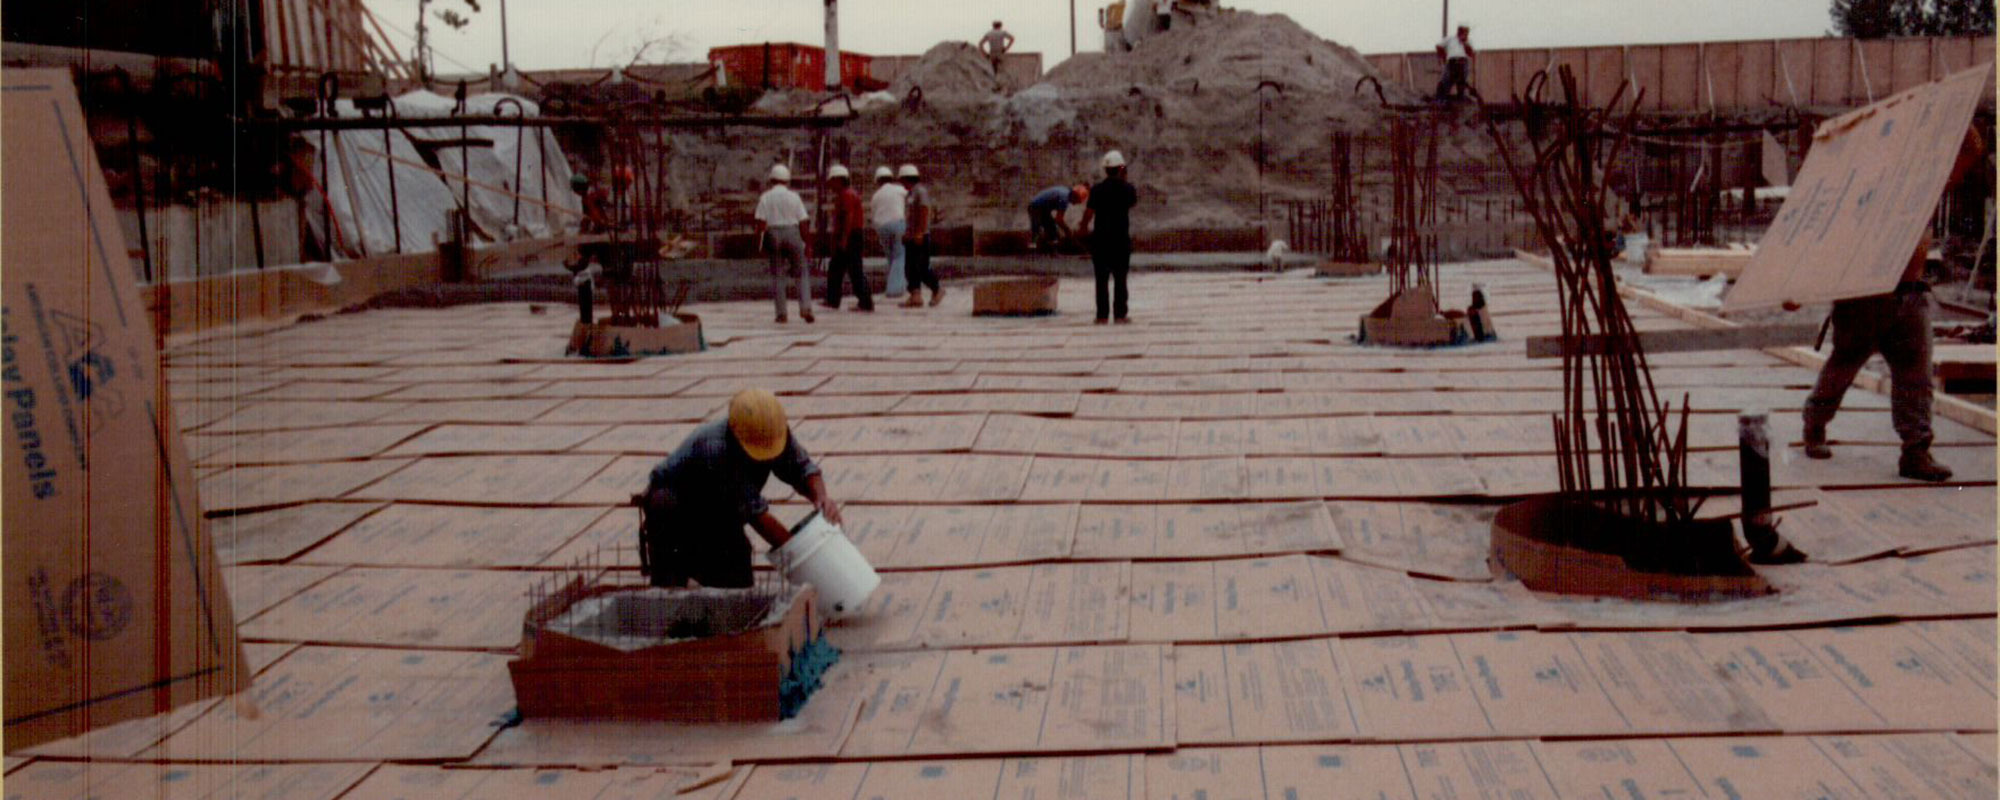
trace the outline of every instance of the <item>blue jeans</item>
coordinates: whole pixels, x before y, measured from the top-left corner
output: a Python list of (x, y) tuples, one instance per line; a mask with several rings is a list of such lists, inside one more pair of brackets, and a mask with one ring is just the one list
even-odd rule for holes
[(905, 253), (901, 237), (906, 228), (906, 222), (902, 219), (874, 226), (880, 239), (887, 258), (887, 281), (884, 295), (892, 297), (907, 294), (907, 279), (905, 273)]

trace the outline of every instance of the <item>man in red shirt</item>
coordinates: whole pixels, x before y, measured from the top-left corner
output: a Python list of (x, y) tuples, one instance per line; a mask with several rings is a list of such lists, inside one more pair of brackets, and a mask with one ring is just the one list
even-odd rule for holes
[(827, 174), (828, 189), (833, 199), (829, 226), (829, 259), (825, 305), (837, 310), (842, 303), (843, 280), (850, 282), (858, 302), (856, 310), (871, 313), (874, 309), (871, 289), (863, 268), (862, 249), (865, 220), (861, 198), (852, 187), (848, 169), (836, 163)]

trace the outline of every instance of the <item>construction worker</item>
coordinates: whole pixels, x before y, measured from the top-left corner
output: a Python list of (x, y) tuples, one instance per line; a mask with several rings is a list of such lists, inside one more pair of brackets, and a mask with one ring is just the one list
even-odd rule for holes
[[(1096, 324), (1105, 324), (1109, 319), (1121, 325), (1129, 322), (1127, 280), (1132, 249), (1129, 213), (1137, 201), (1136, 189), (1126, 180), (1126, 162), (1121, 152), (1112, 149), (1100, 160), (1106, 178), (1090, 189), (1084, 213), (1078, 227), (1078, 236), (1087, 241), (1093, 264), (1095, 278)], [(1108, 296), (1108, 284), (1115, 284)], [(1092, 230), (1093, 220), (1097, 223), (1096, 231)]]
[[(1951, 479), (1953, 471), (1936, 461), (1929, 451), (1934, 437), (1931, 422), (1933, 402), (1931, 304), (1930, 286), (1923, 279), (1930, 237), (1927, 231), (1920, 241), (1893, 293), (1835, 302), (1829, 320), (1834, 345), (1804, 406), (1804, 452), (1812, 459), (1832, 458), (1827, 430), (1845, 394), (1864, 364), (1878, 351), (1888, 365), (1891, 381), (1891, 422), (1902, 443), (1899, 476), (1934, 483)], [(1975, 130), (1968, 131), (1947, 182), (1947, 190), (1955, 186), (1984, 155), (1984, 142)]]
[(827, 183), (833, 206), (828, 234), (829, 260), (827, 274), (826, 306), (836, 310), (841, 307), (843, 279), (851, 283), (857, 300), (857, 311), (872, 312), (874, 308), (870, 285), (863, 269), (862, 253), (863, 241), (863, 211), (860, 196), (852, 189), (849, 172), (844, 166), (836, 164), (828, 171)]
[(880, 166), (875, 173), (877, 188), (870, 200), (870, 217), (883, 249), (887, 263), (885, 298), (898, 298), (906, 295), (905, 254), (902, 239), (905, 228), (905, 203), (908, 191), (896, 181), (894, 172), (889, 166)]
[(1434, 95), (1439, 102), (1454, 98), (1464, 98), (1472, 91), (1469, 84), (1470, 62), (1475, 52), (1469, 41), (1469, 26), (1459, 25), (1455, 37), (1444, 38), (1436, 45), (1436, 52), (1442, 63), (1443, 74)]
[(772, 293), (776, 314), (775, 321), (780, 324), (788, 322), (786, 299), (786, 278), (796, 281), (801, 318), (809, 324), (815, 321), (810, 306), (811, 301), (806, 266), (809, 257), (808, 250), (801, 227), (810, 217), (801, 198), (789, 187), (790, 171), (785, 165), (777, 164), (769, 172), (769, 188), (760, 196), (754, 215), (760, 224), (760, 242), (768, 254)]
[(789, 431), (783, 406), (769, 391), (754, 388), (740, 391), (729, 402), (727, 418), (702, 424), (650, 472), (646, 492), (633, 499), (642, 507), (641, 565), (653, 586), (680, 587), (690, 579), (705, 587), (749, 587), (752, 582), (751, 546), (743, 531), (746, 524), (775, 549), (790, 539), (787, 527), (771, 514), (761, 491), (773, 474), (807, 498), (830, 523), (841, 525), (840, 509), (829, 499), (820, 468)]
[(923, 307), (922, 290), (925, 286), (930, 287), (932, 294), (929, 305), (936, 306), (941, 302), (943, 291), (935, 274), (930, 267), (932, 239), (932, 226), (935, 220), (936, 211), (927, 189), (921, 183), (921, 174), (913, 164), (903, 164), (898, 171), (898, 177), (907, 191), (905, 202), (905, 218), (906, 228), (902, 238), (904, 244), (909, 296), (901, 306), (908, 308)]
[(1004, 75), (1003, 70), (1006, 54), (1015, 42), (1015, 37), (1003, 29), (1002, 22), (995, 20), (990, 31), (983, 35), (978, 44), (978, 50), (989, 59), (996, 82), (1002, 80)]
[[(606, 242), (592, 242), (579, 245), (576, 258), (564, 262), (564, 266), (573, 274), (573, 282), (577, 289), (580, 321), (585, 325), (593, 323), (594, 278), (588, 270), (593, 261), (608, 266), (617, 255), (614, 244)], [(582, 212), (579, 233), (588, 235), (610, 233), (615, 227), (607, 192), (603, 188), (592, 189), (589, 177), (580, 171), (570, 177), (571, 190), (581, 198)]]
[(1032, 248), (1053, 250), (1056, 243), (1071, 237), (1072, 233), (1063, 216), (1072, 204), (1084, 202), (1090, 193), (1086, 186), (1080, 184), (1075, 186), (1057, 186), (1048, 188), (1036, 194), (1027, 205), (1030, 221), (1030, 239)]

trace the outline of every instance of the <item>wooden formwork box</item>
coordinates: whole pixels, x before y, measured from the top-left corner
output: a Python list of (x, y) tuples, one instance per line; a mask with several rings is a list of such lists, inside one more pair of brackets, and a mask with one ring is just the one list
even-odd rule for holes
[(693, 314), (674, 313), (675, 324), (657, 327), (615, 326), (599, 323), (576, 323), (565, 354), (589, 357), (638, 356), (691, 353), (706, 350), (699, 317)]
[(525, 717), (611, 718), (667, 720), (692, 723), (765, 722), (781, 719), (780, 682), (791, 668), (792, 657), (814, 639), (820, 614), (813, 588), (802, 588), (783, 617), (773, 624), (734, 634), (698, 638), (625, 651), (549, 629), (545, 624), (578, 602), (631, 588), (573, 586), (531, 610), (519, 657), (507, 663), (520, 712)]
[(1054, 314), (1057, 310), (1058, 279), (1051, 276), (1045, 277), (1013, 278), (985, 281), (977, 284), (974, 289), (972, 313), (976, 316), (994, 315), (1003, 316), (1029, 316)]
[(1350, 262), (1327, 260), (1316, 266), (1316, 274), (1321, 277), (1359, 277), (1375, 275), (1381, 273), (1383, 269), (1382, 264), (1369, 262)]
[(1362, 341), (1376, 344), (1419, 347), (1438, 346), (1470, 341), (1470, 331), (1463, 312), (1440, 312), (1434, 296), (1427, 290), (1413, 288), (1397, 294), (1360, 319), (1359, 325)]

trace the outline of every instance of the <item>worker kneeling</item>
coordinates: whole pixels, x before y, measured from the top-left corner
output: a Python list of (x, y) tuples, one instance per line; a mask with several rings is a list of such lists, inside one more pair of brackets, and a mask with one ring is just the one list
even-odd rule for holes
[(727, 420), (702, 424), (651, 472), (646, 492), (634, 499), (643, 507), (640, 564), (653, 586), (682, 587), (691, 579), (704, 587), (731, 588), (752, 586), (751, 546), (742, 528), (748, 524), (776, 550), (790, 539), (788, 528), (772, 515), (760, 491), (773, 474), (809, 499), (821, 515), (836, 526), (841, 523), (840, 511), (828, 496), (820, 468), (789, 432), (785, 412), (775, 396), (763, 389), (745, 389), (731, 398)]

